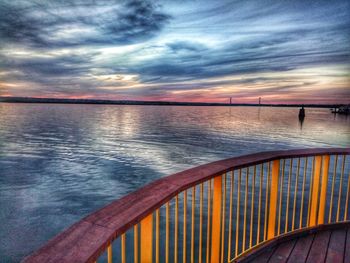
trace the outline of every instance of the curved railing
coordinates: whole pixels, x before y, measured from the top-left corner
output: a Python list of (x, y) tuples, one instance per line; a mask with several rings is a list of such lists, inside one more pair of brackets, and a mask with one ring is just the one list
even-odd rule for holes
[(81, 220), (48, 242), (45, 246), (23, 260), (25, 262), (93, 262), (97, 261), (124, 262), (229, 262), (269, 240), (284, 233), (318, 225), (349, 220), (349, 193), (350, 149), (337, 148), (335, 149), (312, 149), (266, 152), (248, 155), (215, 162), (184, 171), (156, 181), (116, 201)]

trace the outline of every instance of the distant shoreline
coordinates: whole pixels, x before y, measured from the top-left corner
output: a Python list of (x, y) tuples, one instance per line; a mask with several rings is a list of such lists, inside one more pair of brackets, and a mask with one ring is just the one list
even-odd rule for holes
[(90, 104), (113, 105), (143, 105), (172, 106), (234, 106), (251, 106), (274, 107), (299, 107), (326, 108), (333, 108), (345, 105), (346, 104), (270, 104), (238, 103), (216, 103), (194, 102), (184, 102), (162, 101), (144, 101), (122, 100), (108, 100), (86, 99), (71, 99), (49, 98), (42, 98), (20, 97), (0, 97), (0, 103), (41, 103), (64, 104)]

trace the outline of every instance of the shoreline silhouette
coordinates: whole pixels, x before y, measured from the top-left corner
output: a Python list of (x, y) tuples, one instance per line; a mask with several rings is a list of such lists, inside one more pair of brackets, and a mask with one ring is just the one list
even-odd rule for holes
[(247, 106), (270, 107), (302, 107), (326, 108), (330, 108), (339, 107), (347, 104), (308, 104), (302, 103), (298, 104), (292, 103), (294, 104), (278, 103), (274, 104), (270, 103), (225, 103), (203, 102), (186, 102), (164, 101), (150, 101), (128, 100), (110, 100), (88, 99), (74, 99), (52, 98), (44, 98), (22, 97), (0, 97), (0, 103), (41, 103), (64, 104), (92, 104), (115, 105), (152, 105), (165, 106), (169, 105), (174, 106)]

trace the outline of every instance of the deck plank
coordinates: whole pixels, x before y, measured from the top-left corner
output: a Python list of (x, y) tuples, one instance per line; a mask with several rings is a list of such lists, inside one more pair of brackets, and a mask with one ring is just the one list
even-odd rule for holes
[(333, 262), (350, 263), (350, 222), (343, 222), (345, 223), (340, 223), (325, 225), (321, 225), (305, 230), (297, 231), (294, 233), (288, 233), (267, 242), (234, 260), (235, 263), (255, 263), (260, 262), (264, 263), (279, 262), (295, 263), (316, 262)]
[(288, 260), (288, 263), (305, 263), (315, 236), (316, 235), (307, 235), (309, 236), (302, 237), (298, 239), (296, 244)]
[(350, 226), (347, 230), (347, 235), (345, 249), (344, 259), (344, 263), (350, 263)]
[(279, 244), (275, 251), (268, 262), (271, 263), (278, 263), (287, 262), (288, 259), (296, 243), (296, 239), (295, 239)]
[(338, 229), (332, 231), (328, 247), (327, 255), (326, 259), (326, 263), (339, 262), (343, 262), (344, 257), (344, 253), (346, 236), (346, 229)]
[(326, 231), (323, 231), (316, 234), (313, 242), (306, 262), (310, 263), (319, 262), (324, 262), (325, 258), (326, 258), (328, 245), (330, 239), (331, 233), (330, 229)]
[(268, 248), (265, 252), (261, 254), (257, 257), (250, 261), (248, 262), (255, 263), (267, 263), (269, 260), (271, 256), (274, 252), (276, 248), (277, 247), (270, 247), (272, 248)]

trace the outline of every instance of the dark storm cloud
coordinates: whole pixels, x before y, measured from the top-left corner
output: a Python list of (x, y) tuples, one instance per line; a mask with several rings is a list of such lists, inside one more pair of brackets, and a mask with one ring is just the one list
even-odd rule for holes
[[(48, 48), (88, 45), (127, 44), (145, 40), (155, 35), (164, 25), (170, 18), (170, 16), (158, 10), (158, 6), (149, 1), (143, 0), (134, 0), (130, 1), (99, 1), (99, 4), (87, 1), (50, 1), (46, 2), (26, 1), (0, 1), (0, 41), (4, 43), (14, 43), (18, 42), (35, 47)], [(61, 35), (57, 36), (54, 34), (61, 31), (73, 29), (77, 29), (81, 28), (82, 32), (77, 31), (74, 37)], [(84, 30), (89, 31), (84, 35)]]
[(86, 56), (79, 56), (70, 54), (72, 55), (63, 55), (55, 57), (41, 58), (35, 58), (23, 59), (15, 60), (3, 57), (0, 57), (6, 66), (2, 67), (6, 69), (19, 70), (33, 76), (33, 74), (38, 76), (40, 78), (58, 76), (64, 76), (75, 75), (80, 74), (86, 72), (91, 66), (90, 61), (90, 57)]
[[(237, 50), (236, 46), (229, 46), (222, 49), (206, 51), (194, 51), (174, 58), (171, 54), (166, 55), (153, 61), (147, 63), (136, 65), (133, 71), (144, 75), (143, 80), (148, 83), (162, 81), (190, 80), (231, 75), (246, 74), (268, 72), (279, 72), (288, 71), (302, 67), (332, 64), (346, 64), (350, 62), (350, 52), (344, 51), (332, 51), (316, 52), (312, 47), (310, 52), (295, 48), (293, 53), (288, 50), (282, 50), (277, 48), (278, 46), (272, 45), (275, 47), (270, 50), (265, 49), (263, 53), (258, 49), (253, 48)], [(257, 42), (256, 45), (261, 45)]]
[(207, 50), (207, 49), (204, 45), (197, 43), (193, 42), (181, 41), (175, 41), (177, 42), (168, 43), (167, 45), (173, 52), (177, 53), (183, 51), (195, 52), (199, 52)]
[[(295, 1), (287, 1), (282, 5), (275, 2), (267, 2), (265, 8), (260, 2), (247, 1), (248, 5), (256, 2), (257, 7), (249, 10), (250, 12), (236, 14), (234, 10), (227, 7), (238, 4), (231, 2), (225, 4), (226, 8), (213, 8), (208, 11), (212, 17), (224, 17), (224, 13), (234, 13), (238, 16), (240, 24), (236, 27), (232, 26), (222, 27), (218, 25), (209, 25), (205, 30), (210, 35), (212, 27), (215, 31), (223, 30), (223, 40), (224, 44), (219, 47), (207, 47), (198, 39), (188, 42), (182, 40), (166, 44), (170, 50), (156, 60), (137, 65), (133, 70), (142, 74), (142, 79), (147, 82), (170, 81), (189, 79), (197, 79), (235, 74), (247, 74), (263, 72), (287, 71), (304, 67), (338, 64), (350, 64), (350, 48), (344, 43), (350, 43), (350, 20), (346, 15), (346, 10), (350, 11), (349, 6), (340, 1), (336, 4), (330, 5), (326, 1), (320, 2), (318, 6), (311, 3), (305, 4)], [(261, 20), (271, 26), (261, 27), (256, 21), (251, 27), (248, 21)], [(242, 40), (229, 40), (231, 36), (242, 35)], [(292, 17), (289, 13), (298, 9), (297, 17)], [(274, 25), (274, 20), (281, 20), (285, 23)], [(208, 15), (207, 11), (195, 15), (198, 16)], [(232, 20), (236, 19), (232, 15)]]
[(127, 3), (124, 9), (119, 12), (119, 15), (111, 19), (118, 19), (113, 23), (106, 23), (106, 26), (102, 26), (102, 28), (106, 34), (111, 35), (112, 38), (121, 43), (133, 42), (137, 40), (142, 40), (149, 37), (154, 35), (154, 33), (159, 31), (167, 21), (171, 17), (164, 13), (157, 11), (155, 6), (152, 2), (140, 1), (134, 0)]
[(89, 73), (94, 66), (91, 60), (96, 53), (79, 55), (71, 54), (61, 55), (57, 56), (21, 58), (12, 58), (0, 55), (0, 73), (3, 69), (7, 73), (4, 79), (8, 82), (17, 83), (31, 83), (31, 85), (26, 85), (21, 92), (26, 92), (31, 90), (35, 91), (34, 95), (29, 92), (29, 96), (40, 96), (43, 89), (48, 96), (55, 96), (55, 94), (65, 94), (69, 96), (74, 94), (78, 95), (84, 92), (88, 92), (95, 93), (97, 85), (98, 86), (102, 84), (89, 76)]

